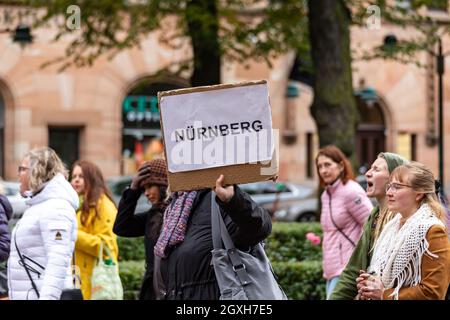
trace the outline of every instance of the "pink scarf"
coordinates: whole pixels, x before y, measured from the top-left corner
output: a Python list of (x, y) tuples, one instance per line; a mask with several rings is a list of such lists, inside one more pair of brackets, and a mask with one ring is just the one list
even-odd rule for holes
[(184, 241), (187, 224), (191, 211), (194, 200), (197, 194), (197, 191), (191, 191), (189, 192), (178, 192), (173, 194), (172, 197), (178, 196), (173, 204), (167, 207), (165, 212), (162, 230), (154, 249), (154, 254), (162, 258), (166, 257), (165, 253), (166, 249)]

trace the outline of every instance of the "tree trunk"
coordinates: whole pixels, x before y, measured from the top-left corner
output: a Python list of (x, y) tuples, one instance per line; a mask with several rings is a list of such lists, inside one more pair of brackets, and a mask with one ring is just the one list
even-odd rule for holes
[(218, 28), (217, 5), (216, 0), (192, 0), (187, 3), (186, 12), (186, 19), (188, 26), (188, 32), (191, 39), (193, 51), (193, 73), (191, 77), (191, 85), (195, 86), (219, 84), (221, 79), (221, 71), (220, 73), (221, 60), (220, 49), (218, 39)]
[(349, 158), (353, 156), (355, 145), (355, 131), (358, 115), (356, 104), (353, 93), (351, 65), (349, 25), (350, 19), (349, 12), (342, 0), (308, 0), (311, 53), (314, 66), (315, 75), (313, 87), (314, 91), (314, 99), (310, 111), (316, 123), (319, 136), (320, 147), (330, 144), (337, 145)]

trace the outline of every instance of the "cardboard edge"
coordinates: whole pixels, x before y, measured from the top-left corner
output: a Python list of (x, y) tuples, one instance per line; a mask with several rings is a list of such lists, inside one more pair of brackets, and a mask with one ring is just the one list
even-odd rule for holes
[(199, 92), (214, 91), (216, 90), (227, 89), (238, 87), (251, 86), (251, 85), (268, 84), (267, 80), (258, 80), (256, 81), (247, 81), (238, 83), (226, 84), (221, 84), (205, 86), (201, 86), (188, 88), (178, 89), (158, 92), (158, 103), (162, 97), (169, 96)]
[[(259, 171), (264, 168), (270, 168), (274, 163), (274, 173), (267, 175), (251, 175), (243, 176), (240, 180), (237, 176), (233, 181), (234, 184), (245, 183), (274, 180), (278, 179), (279, 166), (276, 147), (274, 145), (274, 150), (271, 161), (265, 165), (260, 163), (254, 164), (242, 164), (210, 168), (185, 172), (172, 173), (167, 170), (167, 175), (169, 184), (169, 188), (172, 192), (188, 190), (197, 190), (205, 188), (211, 188), (215, 187), (215, 182), (219, 175), (219, 170), (225, 177), (224, 184), (228, 184), (227, 172), (241, 171), (243, 169), (247, 169), (252, 166)], [(160, 91), (157, 95), (158, 99), (158, 105), (161, 106), (161, 97), (198, 92), (202, 92), (239, 87), (263, 84), (268, 84), (267, 80), (258, 80), (229, 84), (222, 84), (164, 91)], [(162, 141), (164, 145), (164, 158), (168, 169), (168, 164), (167, 151), (165, 145), (165, 139), (163, 121), (163, 111), (160, 106), (160, 124)], [(205, 172), (206, 181), (199, 181), (192, 183), (193, 180), (203, 173)], [(186, 183), (177, 183), (180, 181), (186, 181)], [(262, 176), (267, 177), (262, 180)], [(187, 185), (191, 186), (189, 188), (185, 187)], [(270, 96), (269, 98), (269, 106), (270, 104)], [(215, 177), (213, 180), (211, 177)]]

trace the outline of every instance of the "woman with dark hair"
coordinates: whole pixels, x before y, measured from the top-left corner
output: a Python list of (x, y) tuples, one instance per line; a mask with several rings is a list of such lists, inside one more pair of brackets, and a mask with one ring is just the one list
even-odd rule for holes
[(85, 300), (90, 300), (91, 294), (91, 278), (93, 269), (102, 243), (109, 248), (114, 263), (117, 264), (118, 254), (117, 236), (113, 232), (113, 225), (117, 214), (117, 210), (109, 190), (106, 185), (101, 171), (98, 166), (91, 162), (82, 160), (76, 162), (73, 166), (72, 171), (71, 184), (78, 194), (80, 198), (80, 205), (77, 212), (78, 228), (78, 234), (75, 253), (75, 262), (80, 270), (82, 294)]
[[(118, 212), (114, 225), (114, 232), (118, 235), (124, 237), (137, 237), (144, 236), (144, 240), (146, 256), (146, 269), (142, 283), (139, 298), (141, 300), (154, 300), (156, 297), (153, 287), (153, 280), (154, 260), (153, 249), (159, 236), (162, 224), (164, 212), (167, 206), (167, 183), (166, 165), (164, 159), (155, 159), (142, 165), (133, 179), (130, 187), (123, 192), (119, 205)], [(149, 211), (135, 214), (136, 203), (143, 192), (152, 205)]]
[(321, 223), (323, 231), (323, 263), (324, 277), (327, 281), (326, 290), (327, 299), (329, 297), (338, 281), (341, 272), (343, 271), (362, 232), (362, 227), (366, 219), (369, 215), (373, 207), (363, 188), (353, 180), (353, 173), (350, 163), (341, 150), (334, 146), (327, 146), (319, 150), (316, 160), (317, 171), (321, 186), (326, 188), (321, 196)]

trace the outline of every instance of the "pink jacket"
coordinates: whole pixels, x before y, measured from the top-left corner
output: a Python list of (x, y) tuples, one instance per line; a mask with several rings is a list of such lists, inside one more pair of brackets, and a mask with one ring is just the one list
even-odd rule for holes
[[(357, 182), (350, 180), (344, 185), (340, 179), (333, 184), (327, 187), (321, 196), (322, 209), (321, 216), (321, 223), (323, 231), (323, 276), (327, 280), (340, 275), (347, 263), (362, 233), (362, 228), (373, 207), (372, 203), (366, 195), (364, 190)], [(332, 210), (332, 216), (330, 213), (330, 206)]]

